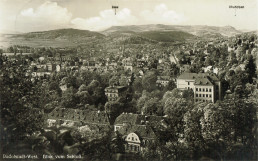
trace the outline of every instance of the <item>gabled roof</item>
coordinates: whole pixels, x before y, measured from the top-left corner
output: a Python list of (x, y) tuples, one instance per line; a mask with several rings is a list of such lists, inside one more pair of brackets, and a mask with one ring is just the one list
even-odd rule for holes
[[(210, 82), (214, 82), (219, 81), (218, 77), (213, 73), (192, 73), (184, 72), (186, 73), (182, 73), (178, 78), (179, 79), (194, 80), (202, 79), (204, 78), (208, 78)], [(206, 83), (206, 80), (202, 80), (205, 81)]]
[(123, 135), (127, 135), (133, 132), (133, 133), (137, 134), (140, 138), (141, 139), (146, 138), (150, 138), (152, 139), (156, 136), (154, 130), (150, 127), (152, 126), (144, 125), (135, 125), (133, 126), (124, 126), (119, 129), (118, 128), (118, 132), (122, 134)]
[(84, 110), (67, 108), (55, 108), (53, 111), (48, 114), (48, 118), (55, 119), (59, 119), (70, 120), (75, 121), (88, 123), (93, 124), (105, 124), (109, 125), (110, 123), (107, 115), (105, 112), (101, 111)]
[(193, 80), (199, 75), (196, 73), (190, 73), (184, 72), (186, 73), (182, 73), (178, 78), (179, 79), (186, 79)]

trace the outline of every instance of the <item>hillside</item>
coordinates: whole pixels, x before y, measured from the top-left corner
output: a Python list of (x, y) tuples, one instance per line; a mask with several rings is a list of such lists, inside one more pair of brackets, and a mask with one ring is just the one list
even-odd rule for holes
[(86, 30), (70, 29), (60, 29), (56, 30), (45, 31), (37, 32), (33, 32), (22, 34), (15, 35), (18, 37), (30, 38), (47, 39), (72, 39), (93, 37), (96, 38), (101, 38), (105, 35), (103, 35), (99, 33)]
[(219, 36), (233, 36), (242, 32), (237, 30), (233, 27), (229, 26), (220, 27), (212, 26), (201, 25), (193, 26), (186, 26), (172, 25), (152, 24), (150, 25), (141, 25), (135, 26), (137, 25), (125, 26), (113, 26), (101, 32), (102, 33), (106, 35), (117, 32), (129, 31), (136, 32), (156, 31), (180, 31), (187, 32), (194, 35), (202, 37), (203, 36), (208, 36), (212, 35)]
[(106, 37), (106, 36), (100, 33), (86, 30), (70, 29), (56, 29), (58, 30), (43, 31), (37, 32), (33, 32), (20, 34), (16, 34), (2, 35), (2, 39), (1, 41), (8, 45), (24, 45), (34, 47), (42, 47), (46, 46), (57, 47), (72, 47), (89, 42), (101, 40)]
[(211, 39), (219, 37), (230, 36), (234, 36), (243, 33), (230, 26), (219, 27), (211, 26), (187, 26), (171, 25), (153, 24), (151, 25), (142, 25), (120, 26), (114, 26), (107, 29), (101, 32), (96, 32), (85, 30), (71, 29), (61, 29), (46, 31), (34, 32), (19, 34), (4, 34), (0, 36), (0, 40), (1, 48), (7, 47), (13, 45), (22, 45), (34, 47), (66, 47), (87, 46), (93, 46), (97, 44), (107, 46), (116, 44), (122, 44), (126, 43), (131, 44), (145, 44), (163, 42), (180, 42), (188, 40), (196, 39), (196, 37), (201, 38), (205, 38)]
[(142, 36), (142, 37), (149, 38), (149, 39), (158, 41), (162, 42), (166, 42), (183, 41), (196, 37), (196, 36), (193, 35), (185, 32), (179, 31), (145, 31), (147, 32), (142, 32), (138, 34)]

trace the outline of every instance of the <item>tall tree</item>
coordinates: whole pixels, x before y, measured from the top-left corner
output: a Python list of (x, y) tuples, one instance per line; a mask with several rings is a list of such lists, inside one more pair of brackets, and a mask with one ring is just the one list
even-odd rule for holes
[(246, 73), (248, 73), (248, 79), (249, 83), (253, 83), (253, 78), (256, 78), (257, 77), (256, 72), (256, 66), (254, 62), (253, 56), (251, 55), (249, 55), (247, 61), (247, 63), (245, 67)]

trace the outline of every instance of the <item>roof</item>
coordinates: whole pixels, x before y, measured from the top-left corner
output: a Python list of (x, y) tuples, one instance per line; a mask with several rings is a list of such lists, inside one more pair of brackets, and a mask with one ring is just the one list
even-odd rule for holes
[(116, 119), (114, 123), (114, 125), (122, 124), (127, 123), (131, 125), (144, 125), (148, 124), (154, 126), (158, 125), (163, 120), (168, 120), (168, 118), (160, 116), (148, 115), (144, 115), (129, 113), (121, 113)]
[(127, 135), (131, 133), (133, 133), (137, 134), (140, 138), (140, 139), (147, 138), (152, 138), (152, 139), (156, 136), (154, 130), (150, 127), (152, 126), (144, 125), (136, 125), (132, 126), (124, 126), (118, 129), (118, 132), (122, 134), (123, 135)]
[(209, 79), (208, 77), (199, 77), (195, 79), (195, 83), (193, 84), (198, 85), (213, 85), (213, 84)]
[(189, 79), (193, 80), (199, 75), (196, 73), (190, 73), (184, 72), (186, 73), (182, 73), (178, 78), (179, 79)]
[(107, 115), (105, 112), (101, 111), (84, 110), (67, 108), (55, 108), (53, 111), (48, 114), (48, 118), (57, 119), (73, 120), (74, 121), (83, 122), (93, 124), (105, 124), (109, 125), (110, 123)]
[(219, 81), (218, 77), (213, 73), (190, 73), (184, 72), (186, 73), (182, 73), (178, 78), (179, 79), (196, 80), (202, 78), (207, 78), (210, 79), (208, 80), (212, 82), (213, 81)]
[(106, 89), (125, 89), (127, 87), (123, 86), (108, 86), (110, 87), (106, 87)]

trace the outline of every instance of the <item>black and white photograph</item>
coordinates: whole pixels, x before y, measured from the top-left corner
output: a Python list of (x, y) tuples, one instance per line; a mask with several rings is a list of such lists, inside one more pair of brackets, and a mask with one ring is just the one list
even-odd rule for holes
[(258, 84), (258, 0), (0, 0), (0, 161), (258, 161)]

